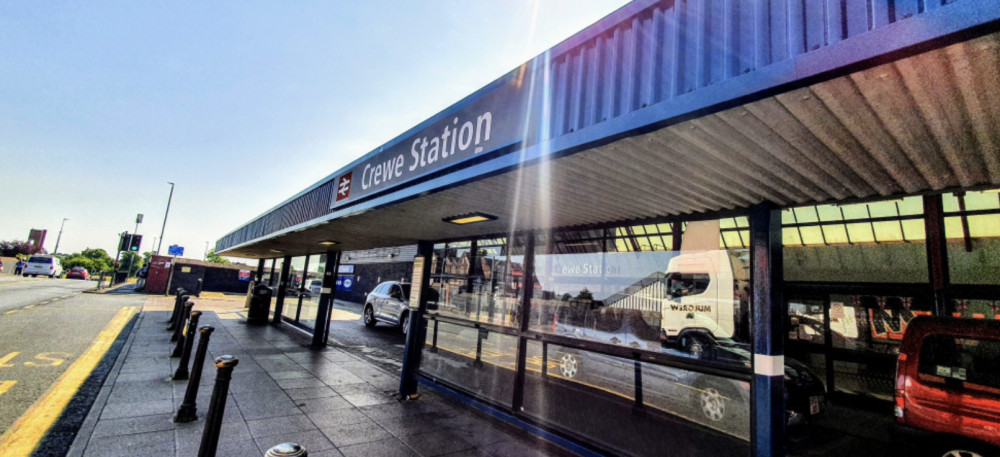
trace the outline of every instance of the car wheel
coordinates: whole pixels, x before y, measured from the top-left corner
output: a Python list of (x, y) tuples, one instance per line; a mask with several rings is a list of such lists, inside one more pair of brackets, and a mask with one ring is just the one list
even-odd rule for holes
[(953, 442), (941, 448), (934, 454), (943, 457), (983, 457), (991, 455), (996, 451), (989, 450), (984, 446), (974, 442)]
[(695, 388), (695, 395), (693, 401), (693, 406), (707, 419), (712, 422), (718, 422), (727, 418), (731, 413), (730, 406), (736, 397), (731, 388), (722, 382), (715, 380), (708, 380), (696, 383)]
[(410, 314), (411, 313), (408, 312), (404, 313), (401, 325), (401, 330), (404, 336), (408, 335), (408, 330), (410, 323)]
[(363, 322), (366, 327), (374, 327), (376, 324), (376, 318), (375, 320), (373, 309), (371, 305), (366, 305), (363, 312)]
[(580, 360), (578, 356), (574, 354), (564, 353), (559, 360), (559, 371), (560, 375), (568, 379), (572, 379), (578, 376), (580, 371)]
[(684, 351), (697, 358), (703, 358), (708, 347), (708, 342), (704, 337), (694, 334), (696, 335), (686, 335), (683, 339), (682, 346)]

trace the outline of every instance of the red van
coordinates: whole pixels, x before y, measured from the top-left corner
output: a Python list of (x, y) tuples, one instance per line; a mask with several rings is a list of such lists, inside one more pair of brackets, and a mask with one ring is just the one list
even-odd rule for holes
[(931, 455), (951, 457), (1000, 456), (1000, 321), (993, 320), (932, 317), (920, 316), (910, 322), (901, 345), (897, 365), (895, 391), (896, 437), (904, 443), (918, 445), (923, 449), (932, 451)]

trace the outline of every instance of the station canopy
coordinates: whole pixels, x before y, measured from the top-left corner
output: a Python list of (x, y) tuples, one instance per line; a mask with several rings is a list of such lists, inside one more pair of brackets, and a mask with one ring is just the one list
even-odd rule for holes
[[(504, 81), (520, 77), (539, 81), (519, 106), (533, 114), (532, 132), (498, 153), (467, 161), (344, 206), (335, 205), (338, 180), (353, 168), (356, 184), (368, 155), (219, 240), (218, 250), (225, 255), (259, 258), (309, 254), (327, 250), (321, 243), (335, 240), (334, 250), (353, 250), (533, 229), (569, 227), (747, 208), (763, 201), (784, 207), (1000, 186), (1000, 8), (977, 2), (961, 1), (877, 27), (877, 20), (869, 29), (820, 46), (761, 61), (759, 48), (744, 60), (720, 60), (724, 69), (718, 77), (710, 71), (711, 53), (688, 73), (656, 49), (681, 46), (669, 40), (671, 2), (635, 2), (390, 143), (406, 147), (402, 167), (410, 165), (412, 144), (428, 127), (455, 117), (455, 136), (460, 134), (457, 112), (504, 88)], [(465, 225), (450, 224), (445, 219), (480, 213), (497, 219)], [(634, 53), (609, 58), (616, 46)], [(315, 208), (294, 209), (311, 198)], [(610, 68), (600, 62), (616, 58)], [(604, 91), (609, 84), (621, 90)]]

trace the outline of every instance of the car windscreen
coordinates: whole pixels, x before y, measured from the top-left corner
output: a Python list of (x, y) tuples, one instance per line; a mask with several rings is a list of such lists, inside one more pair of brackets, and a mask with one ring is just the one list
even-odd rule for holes
[(407, 300), (409, 300), (411, 289), (411, 284), (399, 284), (402, 289), (403, 293), (403, 297)]
[(31, 263), (52, 264), (52, 258), (50, 257), (44, 257), (34, 256), (30, 258), (29, 258), (28, 262)]

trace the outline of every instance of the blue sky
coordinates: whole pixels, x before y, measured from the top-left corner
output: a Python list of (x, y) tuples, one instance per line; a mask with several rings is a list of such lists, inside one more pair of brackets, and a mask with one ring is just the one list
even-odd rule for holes
[(30, 228), (49, 229), (45, 247), (52, 252), (62, 218), (69, 218), (58, 251), (75, 252), (91, 246), (113, 251), (119, 231), (133, 231), (136, 212), (146, 214), (138, 233), (145, 235), (143, 250), (152, 250), (153, 237), (159, 237), (171, 181), (177, 183), (163, 243), (184, 245), (187, 257), (197, 258), (220, 237), (625, 4), (625, 0), (363, 1), (180, 1), (56, 2), (0, 0), (0, 240), (25, 239)]

